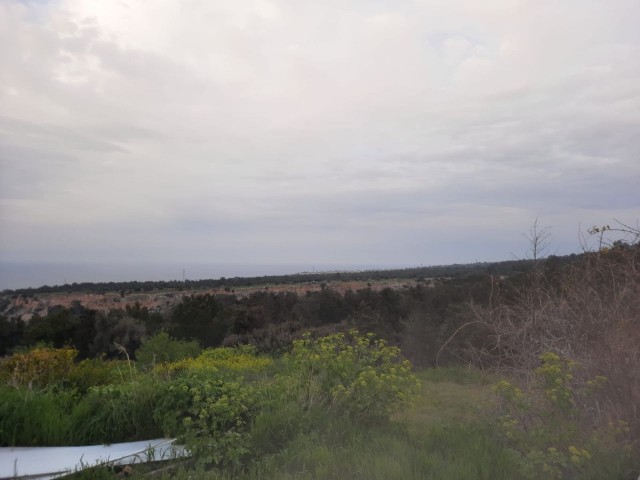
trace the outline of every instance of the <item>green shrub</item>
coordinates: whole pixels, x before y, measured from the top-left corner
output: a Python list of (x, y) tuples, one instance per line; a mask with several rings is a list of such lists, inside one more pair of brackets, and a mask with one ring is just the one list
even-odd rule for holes
[(555, 353), (547, 352), (540, 357), (541, 365), (535, 371), (536, 382), (526, 392), (506, 380), (499, 381), (491, 388), (500, 400), (498, 423), (506, 443), (516, 452), (524, 477), (533, 479), (542, 478), (554, 479), (577, 478), (613, 478), (633, 463), (629, 450), (624, 447), (624, 436), (628, 429), (624, 422), (609, 425), (605, 430), (591, 427), (587, 430), (581, 421), (582, 413), (578, 407), (578, 399), (595, 394), (607, 382), (603, 376), (583, 383), (575, 380), (572, 371), (577, 367), (575, 363), (564, 359)]
[(344, 414), (367, 421), (375, 422), (388, 418), (407, 404), (419, 386), (419, 381), (411, 372), (410, 362), (401, 359), (399, 348), (387, 346), (383, 340), (375, 339), (373, 334), (363, 335), (352, 329), (348, 334), (335, 334), (313, 340), (309, 334), (293, 342), (293, 348), (288, 360), (292, 367), (292, 373), (287, 377), (281, 377), (286, 389), (296, 394), (300, 406), (306, 410), (317, 408), (326, 409), (337, 414)]
[(223, 377), (195, 376), (177, 378), (162, 389), (160, 400), (154, 412), (154, 417), (162, 427), (165, 433), (171, 436), (179, 436), (201, 465), (238, 465), (249, 451), (249, 433), (252, 417), (257, 406), (257, 398), (255, 388), (245, 384), (241, 380), (233, 381)]
[(136, 360), (143, 364), (150, 365), (158, 363), (174, 362), (189, 357), (195, 357), (200, 354), (201, 348), (197, 341), (189, 341), (174, 339), (167, 332), (161, 331), (155, 335), (144, 340), (141, 346), (135, 351)]
[(70, 370), (68, 374), (68, 384), (70, 388), (75, 389), (82, 394), (86, 394), (91, 387), (105, 385), (122, 381), (126, 370), (128, 374), (128, 367), (124, 361), (114, 360), (106, 360), (95, 358), (97, 359), (85, 359), (75, 364)]
[(42, 389), (61, 385), (68, 381), (68, 376), (74, 365), (74, 361), (79, 351), (72, 348), (54, 348), (40, 347), (24, 352), (15, 353), (9, 357), (0, 361), (0, 378), (6, 384), (16, 388), (23, 387), (31, 389), (36, 388)]

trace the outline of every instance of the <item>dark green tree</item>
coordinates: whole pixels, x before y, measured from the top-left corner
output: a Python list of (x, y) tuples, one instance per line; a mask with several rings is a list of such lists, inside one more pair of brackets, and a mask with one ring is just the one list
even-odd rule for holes
[(59, 309), (55, 309), (54, 312), (44, 317), (35, 314), (28, 323), (25, 330), (24, 343), (27, 345), (33, 345), (37, 343), (43, 343), (51, 346), (55, 348), (60, 348), (66, 345), (71, 344), (74, 334), (79, 322), (78, 317), (75, 317), (70, 309), (63, 308)]
[(204, 348), (215, 347), (221, 344), (227, 332), (228, 327), (223, 315), (222, 305), (211, 294), (201, 295), (185, 296), (180, 304), (173, 308), (170, 320), (171, 327), (169, 333), (176, 338), (186, 340), (198, 340)]
[(0, 316), (0, 356), (3, 356), (11, 352), (11, 350), (21, 342), (24, 332), (25, 326), (23, 320), (13, 319), (8, 319), (3, 316)]

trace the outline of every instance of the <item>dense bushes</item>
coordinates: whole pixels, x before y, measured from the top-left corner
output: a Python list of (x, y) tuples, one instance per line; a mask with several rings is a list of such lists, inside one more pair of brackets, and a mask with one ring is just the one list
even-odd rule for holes
[(199, 463), (205, 466), (228, 465), (239, 465), (241, 461), (249, 452), (249, 441), (251, 422), (257, 407), (257, 399), (255, 387), (244, 384), (241, 378), (235, 380), (199, 375), (193, 375), (175, 380), (164, 386), (154, 413), (154, 417), (162, 427), (163, 431), (170, 436), (178, 436), (197, 459)]
[[(132, 359), (141, 354), (143, 363), (161, 362), (196, 355), (195, 341), (204, 347), (229, 346), (240, 344), (253, 344), (263, 353), (283, 353), (291, 348), (293, 340), (299, 339), (304, 331), (313, 331), (315, 336), (348, 331), (352, 328), (373, 333), (395, 345), (401, 344), (412, 361), (432, 365), (439, 346), (467, 317), (462, 308), (471, 298), (477, 303), (485, 302), (489, 295), (490, 283), (486, 277), (476, 276), (426, 282), (400, 289), (385, 288), (381, 289), (367, 288), (339, 293), (327, 285), (318, 290), (304, 293), (261, 291), (246, 295), (191, 295), (162, 313), (152, 312), (139, 304), (125, 305), (124, 309), (114, 309), (107, 313), (88, 310), (78, 303), (69, 308), (55, 307), (44, 317), (35, 316), (21, 329), (13, 328), (13, 324), (0, 318), (0, 331), (14, 332), (4, 349), (32, 346), (39, 342), (54, 347), (70, 346), (78, 351), (78, 358), (121, 358), (122, 350), (113, 344), (120, 344)], [(163, 331), (184, 342), (167, 344), (168, 336)]]
[[(70, 383), (53, 380), (51, 385), (0, 387), (0, 441), (2, 445), (56, 445), (126, 441), (169, 435), (178, 437), (192, 453), (199, 468), (218, 470), (210, 478), (239, 478), (248, 470), (255, 474), (254, 478), (265, 478), (264, 472), (277, 472), (280, 464), (301, 473), (311, 461), (316, 475), (322, 479), (327, 471), (340, 478), (335, 462), (360, 479), (373, 470), (347, 466), (347, 454), (373, 463), (385, 448), (398, 448), (397, 455), (413, 464), (409, 467), (379, 465), (380, 472), (402, 471), (422, 478), (449, 472), (433, 478), (612, 478), (633, 465), (617, 442), (625, 433), (625, 424), (612, 424), (609, 430), (584, 431), (578, 402), (585, 397), (597, 398), (607, 381), (597, 376), (586, 383), (572, 375), (577, 367), (554, 353), (545, 355), (537, 371), (532, 390), (519, 389), (513, 382), (499, 382), (494, 390), (502, 402), (498, 421), (503, 442), (496, 442), (496, 431), (484, 422), (492, 417), (475, 418), (478, 424), (425, 431), (414, 438), (412, 432), (426, 428), (415, 422), (425, 416), (422, 411), (399, 412), (411, 401), (419, 383), (397, 349), (370, 335), (352, 331), (318, 338), (307, 335), (295, 342), (291, 353), (278, 361), (257, 355), (250, 347), (208, 349), (198, 357), (155, 366), (171, 368), (170, 376), (156, 370), (138, 371), (132, 363), (108, 385), (94, 385), (81, 392)], [(441, 370), (430, 375), (444, 382), (421, 392), (422, 408), (433, 401), (434, 392), (449, 388), (454, 380), (469, 385), (472, 372)], [(475, 397), (464, 405), (486, 401), (487, 387), (473, 382), (465, 391)], [(434, 403), (430, 414), (434, 419), (450, 410), (449, 405)], [(83, 368), (88, 372), (100, 361), (85, 362)], [(474, 410), (462, 416), (476, 417), (480, 409)], [(89, 378), (103, 379), (101, 372)], [(452, 395), (459, 395), (463, 390), (454, 389)]]
[(161, 331), (153, 336), (143, 340), (141, 347), (135, 353), (137, 361), (143, 364), (151, 365), (157, 363), (171, 362), (184, 359), (184, 358), (197, 356), (201, 350), (199, 343), (196, 341), (182, 341), (171, 338), (168, 333)]
[[(399, 350), (369, 335), (352, 331), (347, 335), (334, 335), (316, 339), (306, 336), (295, 344), (290, 356), (275, 369), (274, 359), (256, 354), (254, 347), (207, 349), (197, 357), (157, 364), (145, 373), (130, 363), (117, 375), (109, 377), (113, 362), (94, 360), (74, 363), (75, 351), (71, 349), (40, 349), (15, 355), (3, 363), (5, 385), (0, 388), (0, 444), (5, 445), (27, 445), (109, 443), (157, 437), (164, 434), (179, 437), (203, 466), (240, 466), (244, 460), (286, 443), (289, 438), (317, 424), (318, 419), (330, 417), (365, 423), (382, 421), (406, 405), (417, 384), (408, 363), (400, 358)], [(51, 363), (54, 367), (47, 376), (43, 375), (42, 359), (65, 359)], [(81, 388), (72, 380), (74, 371), (85, 373), (86, 379)], [(7, 375), (17, 370), (16, 365), (30, 367), (19, 369), (20, 374)], [(87, 385), (89, 379), (95, 381), (95, 385)]]
[(48, 390), (58, 388), (74, 389), (81, 393), (85, 393), (92, 386), (109, 384), (115, 382), (124, 375), (129, 366), (125, 362), (99, 359), (87, 359), (77, 362), (78, 351), (68, 347), (58, 349), (45, 347), (38, 347), (31, 350), (16, 353), (0, 361), (0, 383), (16, 388)]
[(398, 348), (389, 346), (372, 334), (363, 335), (353, 329), (347, 334), (336, 334), (313, 340), (308, 333), (303, 339), (294, 341), (292, 351), (288, 359), (292, 366), (291, 373), (286, 380), (287, 391), (297, 394), (299, 405), (305, 410), (320, 408), (335, 414), (358, 418), (371, 422), (385, 419), (406, 405), (419, 383), (411, 373), (411, 365), (407, 360), (403, 361)]
[(74, 367), (74, 361), (77, 356), (77, 350), (70, 348), (55, 349), (51, 348), (36, 348), (26, 352), (16, 353), (7, 358), (0, 361), (0, 380), (13, 387), (21, 387), (29, 389), (46, 387), (60, 384), (68, 380), (70, 373)]
[(387, 422), (392, 414), (399, 411), (408, 405), (419, 383), (410, 370), (410, 365), (400, 357), (398, 349), (387, 345), (372, 335), (365, 335), (353, 330), (346, 334), (335, 334), (315, 339), (308, 334), (295, 341), (291, 353), (285, 357), (279, 373), (259, 390), (260, 406), (254, 419), (251, 434), (251, 448), (255, 456), (269, 456), (293, 448), (302, 439), (318, 436), (343, 435)]

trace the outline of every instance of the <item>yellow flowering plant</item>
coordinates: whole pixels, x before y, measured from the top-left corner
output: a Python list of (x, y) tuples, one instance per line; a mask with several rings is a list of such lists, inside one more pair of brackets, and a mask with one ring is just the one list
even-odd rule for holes
[(0, 362), (0, 377), (10, 387), (31, 389), (38, 388), (46, 388), (58, 385), (68, 380), (68, 376), (74, 367), (74, 362), (78, 354), (77, 350), (69, 347), (61, 348), (54, 348), (40, 347), (24, 352), (15, 353)]
[(407, 404), (419, 386), (419, 381), (411, 372), (411, 365), (407, 360), (403, 360), (397, 347), (388, 346), (384, 340), (378, 339), (372, 334), (362, 334), (356, 330), (352, 330), (345, 334), (339, 333), (316, 339), (307, 334), (301, 339), (293, 342), (293, 349), (287, 359), (292, 368), (292, 374), (289, 378), (289, 390), (297, 395), (297, 400), (304, 409), (309, 410), (317, 407), (327, 409), (335, 413), (343, 413), (353, 417), (368, 421), (379, 421), (387, 418)]
[(155, 366), (153, 372), (157, 375), (168, 377), (172, 377), (192, 373), (253, 373), (263, 371), (274, 363), (270, 357), (256, 355), (255, 347), (247, 345), (236, 347), (223, 347), (207, 349), (195, 358), (185, 358), (174, 362), (162, 363)]

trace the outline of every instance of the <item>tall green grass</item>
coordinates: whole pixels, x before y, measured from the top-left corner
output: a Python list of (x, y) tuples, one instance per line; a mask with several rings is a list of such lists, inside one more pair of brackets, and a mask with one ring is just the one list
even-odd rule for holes
[(143, 379), (141, 381), (97, 387), (93, 389), (77, 403), (72, 413), (72, 424), (71, 435), (77, 444), (110, 443), (130, 441), (160, 437), (163, 433), (153, 414), (156, 405), (159, 399), (160, 385), (151, 379)]
[(68, 445), (73, 443), (70, 434), (72, 427), (71, 413), (75, 402), (74, 394), (67, 392), (40, 392), (24, 389), (17, 389), (6, 387), (0, 387), (0, 446), (26, 445), (30, 446), (53, 445)]
[(516, 480), (520, 478), (517, 465), (511, 453), (495, 442), (486, 430), (475, 426), (445, 427), (426, 430), (419, 435), (412, 434), (396, 425), (373, 428), (364, 428), (349, 422), (334, 422), (323, 429), (317, 429), (294, 436), (277, 454), (262, 457), (243, 472), (218, 471), (200, 472), (189, 470), (168, 475), (162, 478), (219, 479), (327, 479), (384, 480), (399, 479), (468, 480)]
[(94, 389), (81, 398), (75, 391), (55, 390), (43, 391), (0, 387), (0, 446), (59, 446), (122, 442), (157, 437), (162, 435), (162, 431), (153, 417), (153, 411), (158, 400), (158, 390), (156, 382), (148, 381), (105, 386)]
[(280, 454), (269, 458), (251, 471), (247, 478), (264, 478), (381, 479), (482, 479), (517, 479), (517, 467), (508, 453), (479, 429), (467, 427), (430, 429), (417, 436), (391, 426), (384, 428), (367, 429), (342, 423), (334, 432), (312, 432), (298, 436)]

